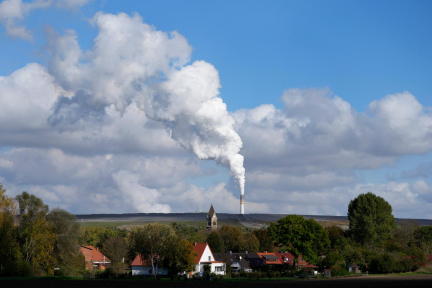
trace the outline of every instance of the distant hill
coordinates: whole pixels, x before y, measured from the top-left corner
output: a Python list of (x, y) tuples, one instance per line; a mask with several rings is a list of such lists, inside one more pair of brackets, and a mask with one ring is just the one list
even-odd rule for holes
[[(78, 221), (87, 222), (118, 222), (122, 221), (131, 222), (170, 222), (193, 221), (206, 221), (206, 213), (128, 213), (124, 214), (76, 214)], [(218, 221), (232, 221), (265, 223), (274, 222), (290, 214), (247, 214), (243, 215), (239, 214), (217, 213)], [(348, 225), (348, 220), (347, 216), (312, 215), (301, 215), (308, 219), (313, 219), (320, 222), (335, 222), (339, 225), (344, 224)], [(432, 225), (432, 220), (428, 219), (408, 219), (396, 218), (397, 223), (408, 220), (412, 220), (417, 221), (419, 225), (424, 226)]]

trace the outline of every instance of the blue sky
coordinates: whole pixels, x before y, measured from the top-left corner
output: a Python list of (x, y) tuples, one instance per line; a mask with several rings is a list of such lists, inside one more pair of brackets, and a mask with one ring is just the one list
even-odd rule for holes
[(413, 93), (423, 105), (432, 106), (432, 58), (431, 54), (432, 42), (430, 35), (432, 28), (432, 3), (428, 1), (219, 1), (105, 1), (96, 1), (76, 12), (52, 8), (33, 11), (24, 23), (37, 34), (34, 45), (17, 39), (2, 37), (0, 71), (3, 76), (31, 61), (44, 62), (44, 57), (40, 50), (44, 46), (43, 25), (51, 25), (61, 33), (64, 29), (74, 29), (78, 32), (80, 44), (84, 48), (90, 48), (97, 30), (86, 22), (97, 11), (112, 13), (139, 13), (146, 22), (164, 31), (177, 30), (186, 37), (193, 48), (192, 60), (203, 59), (215, 65), (219, 71), (223, 88), (221, 92), (230, 112), (241, 108), (252, 108), (264, 103), (277, 103), (282, 91), (288, 88), (328, 87), (337, 95), (349, 101), (356, 110), (363, 111), (371, 101), (393, 93), (407, 90)]
[[(4, 23), (0, 27), (0, 75), (5, 77), (33, 62), (49, 68), (52, 55), (48, 53), (46, 31), (50, 25), (62, 36), (69, 29), (75, 30), (82, 51), (92, 49), (94, 39), (99, 33), (98, 26), (90, 23), (96, 12), (117, 14), (123, 12), (130, 16), (137, 12), (149, 24), (164, 32), (178, 31), (192, 48), (191, 61), (202, 60), (212, 64), (218, 71), (221, 84), (220, 96), (227, 105), (227, 109), (239, 123), (242, 110), (252, 111), (264, 104), (271, 104), (290, 120), (289, 104), (280, 98), (287, 89), (329, 88), (332, 93), (321, 99), (332, 99), (336, 95), (351, 105), (359, 123), (363, 123), (362, 116), (379, 119), (369, 107), (371, 102), (380, 100), (387, 96), (408, 91), (421, 106), (426, 116), (432, 115), (432, 33), (432, 1), (169, 1), (96, 1), (71, 9), (58, 8), (55, 3), (50, 7), (33, 10), (15, 23), (33, 32), (33, 41), (28, 41), (9, 35)], [(414, 177), (407, 179), (400, 177), (404, 171), (415, 170), (422, 163), (432, 163), (431, 148), (394, 148), (389, 143), (389, 153), (372, 147), (359, 151), (380, 160), (372, 165), (337, 165), (333, 162), (354, 160), (328, 159), (328, 167), (309, 175), (343, 175), (336, 184), (313, 188), (304, 193), (328, 193), (332, 189), (353, 189), (350, 193), (364, 192), (353, 187), (366, 184), (387, 185), (391, 182), (416, 186), (420, 181), (432, 186), (432, 177)], [(211, 160), (197, 164), (202, 173), (185, 176), (183, 180), (208, 192), (219, 183), (225, 183), (227, 191), (235, 191), (235, 185), (228, 168)], [(268, 168), (258, 169), (256, 165), (265, 161), (246, 156), (252, 149), (247, 141), (251, 127), (237, 124), (236, 130), (243, 139), (247, 180), (249, 171), (256, 171), (253, 177), (276, 171), (273, 176), (293, 175), (291, 170), (281, 173), (278, 164)], [(20, 144), (0, 143), (0, 156), (20, 147), (57, 148), (67, 154), (73, 153), (62, 146), (39, 146), (33, 143)], [(272, 152), (275, 157), (291, 163), (293, 152), (287, 143), (284, 149)], [(431, 136), (429, 120), (425, 120), (424, 135), (415, 134), (413, 141), (429, 141)], [(344, 214), (343, 209), (329, 205), (328, 210), (310, 208), (311, 213), (323, 213)], [(309, 171), (318, 171), (307, 164), (321, 158), (307, 159), (308, 152), (300, 166)], [(344, 141), (337, 155), (356, 153)], [(19, 190), (20, 185), (32, 185), (3, 177), (4, 181)], [(142, 184), (143, 186), (162, 192), (170, 188)], [(428, 185), (427, 192), (409, 192), (418, 195), (430, 195), (432, 189)], [(301, 106), (295, 109), (308, 112), (318, 108)], [(283, 188), (271, 187), (275, 194), (283, 196)], [(270, 209), (277, 200), (270, 199), (265, 209)], [(400, 215), (408, 216), (417, 214), (400, 210)], [(311, 141), (320, 141), (321, 129)], [(300, 193), (301, 187), (288, 193)], [(395, 133), (406, 133), (395, 127)], [(372, 126), (380, 126), (378, 119)], [(39, 190), (52, 188), (37, 186)], [(275, 134), (279, 124), (274, 124)], [(372, 140), (362, 145), (368, 146)], [(423, 218), (431, 215), (423, 213)]]

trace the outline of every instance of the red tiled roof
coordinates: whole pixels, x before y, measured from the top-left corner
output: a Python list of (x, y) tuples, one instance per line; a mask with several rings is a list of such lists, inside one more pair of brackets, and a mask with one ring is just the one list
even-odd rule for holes
[(206, 243), (194, 243), (194, 250), (197, 254), (197, 256), (195, 260), (195, 264), (198, 264), (201, 259), (206, 247), (207, 247), (208, 244)]
[[(264, 259), (266, 264), (283, 264), (283, 260), (282, 262), (279, 257), (273, 253), (257, 253), (259, 257), (263, 259), (263, 261)], [(266, 258), (266, 256), (272, 256), (277, 258), (277, 261), (268, 261), (264, 258)]]
[[(274, 253), (281, 261), (283, 263), (293, 264), (295, 259), (294, 258), (293, 254), (292, 254), (288, 252), (283, 252), (285, 253)], [(311, 265), (300, 256), (299, 257), (297, 264), (296, 262), (297, 266), (306, 267), (318, 267), (313, 265), (311, 266), (307, 266), (310, 265)], [(288, 260), (286, 263), (284, 260), (286, 257)]]
[(80, 250), (85, 257), (85, 261), (87, 262), (91, 261), (96, 262), (104, 262), (109, 263), (111, 262), (108, 257), (104, 256), (98, 249), (90, 245), (86, 246), (82, 246), (81, 245)]
[(133, 261), (131, 265), (132, 266), (151, 266), (151, 262), (147, 259), (146, 258), (143, 262), (143, 260), (139, 254), (138, 254)]

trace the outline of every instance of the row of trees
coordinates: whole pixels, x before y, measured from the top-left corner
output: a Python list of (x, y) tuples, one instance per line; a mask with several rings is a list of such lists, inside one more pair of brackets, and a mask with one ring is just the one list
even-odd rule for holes
[(65, 271), (69, 273), (76, 274), (85, 267), (84, 257), (79, 253), (77, 245), (80, 229), (75, 217), (66, 211), (59, 209), (54, 209), (50, 211), (48, 206), (39, 198), (26, 192), (21, 193), (14, 199), (5, 195), (6, 191), (0, 183), (0, 276), (54, 275), (54, 268), (59, 268), (61, 272)]
[(179, 271), (192, 271), (196, 255), (193, 250), (193, 242), (207, 242), (214, 253), (223, 252), (263, 252), (290, 251), (298, 261), (300, 255), (309, 263), (332, 268), (334, 274), (347, 273), (347, 265), (353, 263), (359, 264), (364, 269), (379, 273), (414, 270), (426, 261), (425, 253), (432, 253), (432, 226), (419, 227), (414, 221), (407, 221), (397, 226), (390, 205), (382, 198), (370, 193), (360, 195), (351, 201), (348, 207), (349, 229), (345, 231), (337, 226), (323, 227), (313, 219), (306, 219), (302, 216), (292, 215), (282, 218), (265, 229), (246, 231), (234, 226), (225, 226), (215, 231), (210, 231), (176, 223), (165, 225), (154, 223), (134, 228), (130, 230), (114, 228), (80, 228), (75, 216), (61, 209), (51, 209), (34, 195), (24, 192), (13, 199), (8, 197), (0, 183), (0, 254), (0, 275), (53, 275), (54, 267), (60, 268), (59, 273), (63, 275), (73, 275), (83, 273), (85, 268), (84, 258), (78, 249), (79, 245), (91, 245), (98, 248), (113, 262), (107, 273), (123, 273), (136, 256), (140, 255), (145, 262), (153, 267), (152, 271), (156, 275), (158, 268), (164, 266), (175, 276)]
[(114, 228), (80, 228), (75, 216), (62, 209), (50, 209), (40, 198), (25, 192), (13, 198), (7, 196), (6, 191), (0, 183), (0, 276), (33, 276), (54, 275), (54, 270), (60, 275), (77, 275), (85, 273), (85, 258), (79, 250), (79, 245), (90, 245), (101, 248), (101, 252), (109, 258), (112, 263), (107, 272), (115, 274), (124, 273), (136, 255), (140, 255), (144, 262), (152, 266), (154, 275), (157, 274), (158, 267), (162, 266), (169, 269), (171, 275), (177, 275), (181, 271), (192, 271), (196, 255), (191, 242), (176, 234), (173, 226), (156, 223), (147, 224), (142, 227), (135, 227), (130, 231)]

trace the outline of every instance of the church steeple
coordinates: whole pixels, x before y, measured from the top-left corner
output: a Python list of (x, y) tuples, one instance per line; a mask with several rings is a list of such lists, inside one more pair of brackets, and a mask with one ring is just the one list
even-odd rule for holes
[(207, 227), (205, 228), (213, 230), (217, 229), (217, 217), (214, 209), (212, 203), (206, 218), (207, 220)]

